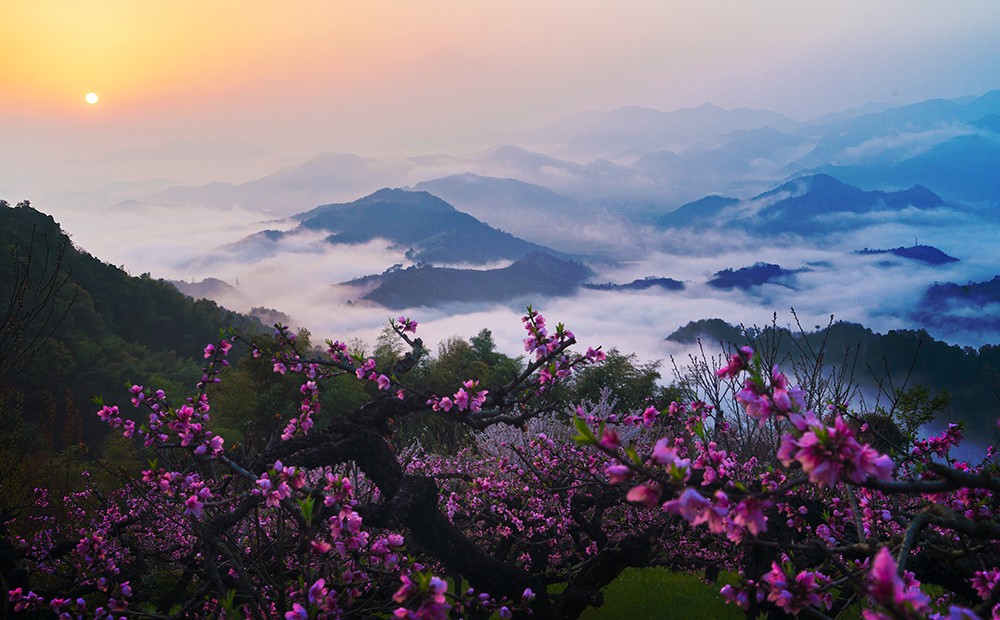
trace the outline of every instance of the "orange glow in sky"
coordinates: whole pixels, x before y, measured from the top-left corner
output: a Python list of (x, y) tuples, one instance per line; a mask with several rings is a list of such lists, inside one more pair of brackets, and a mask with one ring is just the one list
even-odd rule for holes
[[(802, 119), (878, 100), (900, 102), (980, 93), (997, 87), (994, 58), (1000, 57), (1000, 2), (971, 0), (951, 8), (934, 0), (851, 0), (826, 4), (767, 1), (636, 0), (625, 4), (592, 0), (511, 1), (489, 0), (298, 0), (288, 3), (235, 0), (18, 0), (5, 3), (0, 28), (0, 132), (19, 131), (33, 141), (50, 139), (54, 149), (72, 139), (93, 149), (96, 134), (107, 148), (156, 144), (177, 136), (229, 135), (277, 149), (315, 152), (395, 146), (420, 152), (448, 141), (465, 144), (484, 134), (535, 128), (580, 111), (635, 105), (667, 110), (710, 102), (725, 107), (767, 108)], [(100, 105), (87, 105), (82, 98), (88, 91), (100, 94)]]
[(162, 0), (85, 2), (66, 0), (36, 0), (9, 4), (4, 10), (4, 25), (0, 25), (0, 57), (8, 59), (0, 65), (0, 81), (9, 87), (14, 99), (6, 105), (59, 109), (72, 105), (82, 91), (97, 90), (122, 103), (192, 98), (192, 92), (211, 96), (275, 69), (286, 70), (300, 60), (303, 44), (329, 27), (332, 9), (308, 19), (294, 8), (267, 3), (248, 8), (245, 3), (228, 1), (208, 2), (166, 1)]

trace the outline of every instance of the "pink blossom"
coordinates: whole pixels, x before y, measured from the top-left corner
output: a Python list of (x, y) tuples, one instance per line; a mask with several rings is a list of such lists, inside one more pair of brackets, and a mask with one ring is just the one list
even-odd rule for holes
[(728, 365), (716, 371), (716, 375), (721, 378), (735, 378), (742, 371), (749, 368), (749, 363), (752, 359), (754, 355), (753, 350), (747, 346), (739, 348), (739, 352), (729, 356)]
[(120, 420), (120, 414), (117, 406), (104, 406), (98, 413), (98, 415), (103, 422), (109, 423), (115, 420)]
[(267, 472), (264, 472), (259, 479), (255, 480), (257, 485), (262, 491), (267, 492), (272, 488), (272, 483)]
[(630, 468), (624, 465), (610, 465), (604, 470), (609, 476), (609, 482), (613, 484), (621, 483), (627, 481), (632, 475)]
[(769, 397), (763, 391), (753, 380), (748, 379), (745, 383), (743, 388), (737, 393), (735, 397), (737, 401), (744, 405), (748, 415), (757, 419), (761, 422), (769, 418), (773, 415), (773, 411)]
[(401, 575), (402, 586), (400, 586), (392, 597), (393, 601), (399, 603), (403, 602), (419, 591), (419, 589), (415, 583), (406, 575)]
[(695, 524), (706, 522), (709, 530), (713, 533), (721, 534), (729, 530), (729, 524), (728, 517), (730, 502), (728, 497), (722, 490), (716, 491), (708, 508), (702, 513), (702, 517), (695, 520)]
[(629, 490), (626, 496), (627, 501), (639, 503), (651, 508), (655, 507), (659, 502), (659, 493), (657, 490), (645, 485), (638, 485)]
[(185, 510), (184, 514), (192, 516), (196, 518), (200, 518), (203, 512), (204, 505), (200, 500), (199, 496), (196, 494), (191, 496), (184, 502), (185, 506)]
[(660, 414), (659, 410), (652, 406), (648, 406), (644, 411), (642, 416), (643, 420), (643, 426), (649, 427), (653, 425), (657, 419)]
[(355, 373), (358, 379), (364, 379), (366, 375), (370, 372), (375, 368), (376, 364), (375, 360), (369, 357), (362, 365), (362, 366), (356, 369)]
[(927, 456), (931, 454), (935, 454), (941, 457), (945, 457), (951, 448), (958, 445), (962, 439), (963, 433), (961, 426), (957, 424), (952, 423), (943, 431), (939, 435), (916, 441), (913, 451), (914, 455), (920, 457)]
[(799, 462), (811, 481), (821, 486), (834, 486), (841, 479), (860, 484), (870, 476), (883, 480), (891, 478), (894, 463), (888, 456), (880, 455), (873, 449), (856, 441), (850, 428), (841, 416), (837, 416), (832, 427), (824, 426), (811, 411), (804, 415), (792, 414), (789, 419), (795, 430), (783, 437), (777, 456), (787, 468), (793, 461)]
[(471, 398), (469, 406), (470, 411), (477, 412), (481, 410), (482, 406), (485, 402), (488, 394), (488, 390), (482, 390), (477, 392), (475, 396)]
[[(890, 617), (902, 616), (909, 617), (914, 614), (922, 614), (929, 611), (929, 597), (920, 590), (919, 583), (915, 582), (908, 584), (897, 574), (897, 566), (888, 549), (883, 546), (876, 556), (868, 575), (869, 582), (868, 591), (870, 596), (875, 603), (895, 612)], [(866, 619), (871, 620), (884, 617), (878, 613), (867, 610), (864, 614)]]
[(318, 540), (312, 540), (310, 543), (311, 548), (318, 554), (324, 554), (329, 552), (332, 547), (329, 542)]
[(663, 509), (668, 512), (679, 515), (689, 522), (693, 524), (702, 522), (702, 517), (706, 509), (710, 506), (711, 502), (694, 488), (688, 486), (677, 499), (671, 500), (663, 504)]
[(794, 411), (798, 411), (805, 407), (804, 393), (801, 389), (791, 386), (784, 374), (779, 371), (777, 366), (772, 368), (771, 375), (772, 394), (771, 399), (774, 406), (779, 412), (786, 415)]
[(667, 470), (674, 482), (681, 484), (685, 484), (691, 475), (690, 464), (690, 459), (683, 459), (678, 456), (677, 448), (673, 446), (671, 441), (666, 438), (661, 438), (655, 445), (651, 456), (653, 461), (659, 464), (666, 466)]
[(595, 363), (602, 362), (606, 360), (606, 355), (604, 351), (599, 349), (588, 348), (585, 354), (585, 357)]
[(614, 428), (606, 427), (598, 443), (602, 447), (610, 451), (616, 451), (620, 446), (620, 440), (618, 435)]
[(436, 576), (430, 578), (429, 589), (433, 599), (436, 602), (444, 602), (445, 598), (444, 598), (448, 588), (448, 585), (446, 581)]
[(747, 529), (751, 534), (755, 535), (767, 531), (767, 527), (766, 523), (767, 519), (762, 510), (767, 505), (763, 502), (753, 497), (746, 497), (737, 504), (732, 512), (734, 523)]
[(272, 489), (266, 496), (265, 504), (270, 507), (275, 507), (279, 505), (281, 500), (288, 498), (291, 493), (290, 487), (284, 482), (280, 482), (277, 486)]
[(311, 605), (319, 605), (327, 595), (328, 590), (325, 585), (325, 579), (320, 578), (309, 588), (308, 595), (308, 600)]
[(463, 411), (468, 408), (469, 404), (469, 396), (464, 388), (460, 388), (454, 396), (454, 403), (457, 407), (459, 411)]
[(982, 599), (986, 599), (997, 585), (1000, 580), (1000, 571), (994, 569), (992, 570), (975, 572), (971, 581), (973, 587)]

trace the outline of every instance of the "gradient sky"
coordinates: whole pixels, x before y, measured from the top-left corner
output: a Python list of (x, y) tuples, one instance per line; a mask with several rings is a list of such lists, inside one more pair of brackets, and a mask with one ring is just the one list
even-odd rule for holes
[[(46, 166), (68, 160), (91, 160), (123, 148), (150, 147), (178, 137), (231, 136), (294, 158), (329, 151), (414, 154), (485, 146), (501, 141), (504, 132), (533, 129), (578, 111), (637, 105), (666, 110), (712, 102), (720, 106), (766, 108), (804, 119), (877, 101), (895, 103), (978, 94), (1000, 87), (996, 61), (1000, 56), (1000, 2), (968, 0), (956, 3), (922, 0), (849, 0), (833, 3), (766, 0), (634, 0), (627, 2), (568, 0), (298, 0), (288, 3), (227, 0), (4, 0), (0, 30), (0, 130), (5, 148), (0, 160), (9, 175), (44, 175)], [(16, 178), (0, 176), (0, 189), (18, 187)], [(83, 102), (88, 90), (102, 97), (95, 107)]]
[[(311, 286), (322, 299), (303, 296), (302, 283), (288, 277), (287, 263), (227, 264), (232, 271), (193, 273), (190, 257), (265, 226), (243, 211), (208, 211), (200, 207), (129, 211), (110, 208), (119, 199), (143, 194), (151, 179), (164, 178), (160, 186), (250, 180), (323, 152), (353, 152), (364, 156), (457, 154), (498, 144), (577, 112), (635, 105), (667, 111), (706, 104), (775, 110), (800, 121), (874, 102), (895, 104), (978, 95), (1000, 87), (1000, 3), (995, 0), (841, 0), (837, 2), (786, 0), (295, 0), (285, 3), (237, 0), (0, 0), (0, 199), (28, 199), (62, 223), (78, 243), (106, 261), (160, 277), (197, 278), (222, 275), (259, 292), (250, 304), (284, 308), (326, 337), (360, 336), (373, 339), (384, 319), (381, 313), (329, 312), (331, 291)], [(616, 343), (649, 359), (662, 356), (662, 337), (686, 321), (710, 313), (737, 322), (767, 321), (770, 309), (748, 316), (752, 302), (694, 288), (686, 301), (672, 301), (669, 313), (626, 296), (593, 294), (583, 302), (562, 299), (555, 315), (599, 343)], [(880, 328), (895, 328), (896, 313), (873, 307), (891, 285), (900, 304), (919, 295), (925, 280), (901, 283), (897, 274), (861, 277), (876, 294), (858, 289), (857, 269), (845, 269), (849, 285), (868, 304), (841, 299), (844, 285), (826, 274), (831, 286), (811, 294), (818, 323), (830, 312)], [(173, 140), (229, 137), (263, 147), (267, 155), (213, 159), (179, 148), (185, 162), (119, 152), (128, 149), (149, 149)], [(372, 249), (363, 259), (329, 249), (307, 261), (316, 281), (337, 281), (379, 271), (396, 260)], [(673, 254), (615, 281), (661, 273), (703, 282), (716, 270), (757, 261), (758, 247), (740, 254), (682, 263)], [(496, 325), (498, 339), (517, 347), (519, 322), (510, 320), (511, 332), (502, 331), (509, 308), (466, 317), (463, 330), (445, 313), (421, 318), (431, 336), (474, 333), (484, 325)], [(994, 242), (993, 230), (962, 231), (942, 226), (939, 234), (964, 239), (963, 269), (961, 281), (996, 275), (990, 252), (968, 250)], [(102, 97), (94, 107), (83, 100), (90, 90)], [(966, 256), (984, 256), (985, 266), (966, 261)], [(802, 265), (782, 254), (781, 265)]]

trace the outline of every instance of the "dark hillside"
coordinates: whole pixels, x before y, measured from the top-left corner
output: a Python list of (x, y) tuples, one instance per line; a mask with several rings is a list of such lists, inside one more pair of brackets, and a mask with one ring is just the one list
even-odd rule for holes
[[(16, 278), (15, 260), (22, 270), (31, 254), (29, 275), (32, 287), (38, 287), (57, 270), (65, 281), (49, 308), (25, 320), (15, 329), (29, 337), (3, 339), (0, 360), (6, 359), (11, 372), (4, 373), (13, 395), (20, 396), (23, 421), (54, 445), (71, 445), (82, 441), (95, 442), (102, 434), (91, 400), (98, 396), (120, 400), (127, 382), (155, 386), (162, 389), (189, 390), (199, 378), (202, 347), (219, 339), (220, 329), (233, 327), (251, 331), (260, 325), (254, 320), (229, 311), (208, 300), (196, 301), (178, 292), (173, 286), (146, 274), (136, 278), (74, 246), (55, 220), (25, 204), (11, 207), (4, 202), (0, 208), (0, 245), (6, 252), (0, 260), (0, 313), (11, 313), (10, 302)], [(50, 315), (54, 330), (36, 333), (43, 317)], [(18, 355), (34, 351), (34, 356)]]

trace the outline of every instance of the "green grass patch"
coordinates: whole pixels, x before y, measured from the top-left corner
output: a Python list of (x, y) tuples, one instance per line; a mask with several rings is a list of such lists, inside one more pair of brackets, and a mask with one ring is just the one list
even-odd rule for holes
[(615, 620), (625, 618), (633, 618), (646, 620), (729, 619), (737, 620), (746, 616), (738, 607), (726, 604), (718, 593), (724, 582), (709, 585), (698, 575), (672, 572), (657, 568), (628, 569), (604, 589), (605, 603), (599, 608), (586, 610), (581, 617), (585, 620)]

